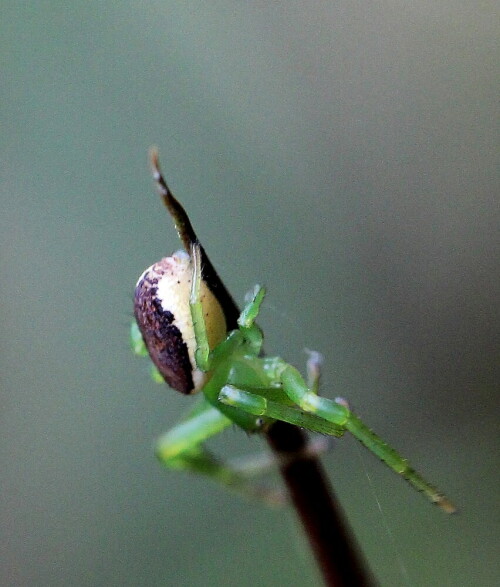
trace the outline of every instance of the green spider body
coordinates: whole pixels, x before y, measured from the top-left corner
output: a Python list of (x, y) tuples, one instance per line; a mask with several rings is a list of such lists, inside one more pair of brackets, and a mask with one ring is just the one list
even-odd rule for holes
[(158, 457), (167, 465), (181, 466), (183, 458), (190, 459), (190, 451), (215, 433), (234, 423), (248, 432), (264, 431), (275, 420), (285, 421), (321, 433), (339, 437), (348, 430), (391, 468), (445, 509), (450, 509), (449, 502), (414, 471), (402, 457), (365, 426), (344, 404), (321, 397), (313, 391), (317, 382), (311, 373), (307, 385), (298, 371), (279, 357), (261, 357), (263, 335), (255, 322), (264, 294), (263, 288), (256, 287), (238, 322), (238, 328), (226, 335), (224, 315), (217, 301), (201, 279), (199, 246), (193, 248), (194, 265), (188, 257), (178, 253), (152, 266), (139, 279), (136, 289), (135, 316), (147, 348), (155, 364), (171, 387), (185, 394), (202, 390), (207, 403), (204, 408), (171, 432), (161, 438), (157, 448)]
[[(172, 213), (189, 254), (181, 251), (153, 265), (142, 274), (136, 286), (134, 310), (137, 324), (150, 357), (165, 381), (174, 389), (186, 394), (202, 391), (202, 399), (181, 423), (160, 438), (156, 448), (157, 456), (166, 466), (205, 474), (228, 486), (268, 499), (270, 495), (254, 484), (249, 483), (245, 471), (230, 466), (213, 457), (204, 447), (203, 442), (234, 424), (248, 432), (264, 432), (277, 420), (330, 436), (342, 436), (347, 430), (393, 470), (447, 512), (455, 511), (450, 501), (411, 468), (406, 460), (368, 428), (348, 407), (344, 400), (333, 400), (319, 396), (319, 355), (312, 352), (308, 362), (306, 383), (299, 371), (280, 358), (262, 356), (263, 333), (255, 323), (265, 293), (263, 288), (256, 286), (238, 319), (236, 327), (227, 332), (227, 313), (223, 307), (233, 301), (225, 290), (215, 292), (206, 276), (215, 272), (199, 243), (184, 211), (168, 190), (153, 155), (154, 174), (167, 205)], [(133, 337), (136, 353), (143, 354), (135, 324)], [(225, 304), (218, 301), (224, 297)]]

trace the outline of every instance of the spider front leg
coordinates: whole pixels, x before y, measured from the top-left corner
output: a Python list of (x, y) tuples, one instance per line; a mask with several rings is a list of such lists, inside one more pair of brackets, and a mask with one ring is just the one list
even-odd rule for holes
[(191, 245), (191, 261), (193, 266), (192, 283), (189, 302), (196, 342), (195, 355), (196, 364), (199, 369), (205, 372), (209, 371), (210, 365), (210, 349), (205, 319), (203, 313), (203, 308), (201, 294), (201, 285), (202, 281), (201, 272), (201, 252), (199, 243), (195, 243)]
[(277, 401), (266, 398), (264, 390), (262, 394), (250, 393), (234, 386), (227, 385), (222, 388), (219, 398), (221, 402), (238, 407), (256, 415), (266, 416), (291, 423), (315, 431), (331, 435), (341, 436), (345, 431), (349, 431), (369, 450), (395, 472), (400, 475), (419, 491), (423, 492), (430, 500), (448, 513), (454, 512), (455, 508), (450, 501), (411, 467), (408, 461), (364, 424), (354, 413), (349, 410), (344, 400), (335, 401), (319, 396), (307, 386), (299, 371), (280, 359), (274, 359), (275, 376), (279, 378), (284, 392), (296, 407), (288, 405), (282, 400)]
[(411, 467), (408, 461), (364, 424), (361, 419), (347, 408), (344, 401), (340, 402), (318, 397), (308, 389), (299, 372), (288, 364), (281, 373), (281, 379), (285, 393), (303, 410), (318, 415), (330, 422), (343, 427), (350, 432), (369, 450), (373, 453), (390, 468), (409, 482), (413, 487), (422, 492), (434, 503), (448, 513), (455, 511), (453, 504), (442, 494)]

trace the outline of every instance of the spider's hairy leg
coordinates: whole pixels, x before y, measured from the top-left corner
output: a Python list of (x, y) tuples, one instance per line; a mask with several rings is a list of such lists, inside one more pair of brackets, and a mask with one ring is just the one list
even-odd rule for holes
[(157, 440), (155, 448), (155, 453), (161, 464), (168, 468), (199, 474), (209, 478), (217, 483), (248, 497), (261, 500), (270, 505), (275, 505), (283, 503), (285, 499), (283, 492), (251, 479), (266, 472), (274, 465), (269, 458), (251, 458), (240, 459), (234, 463), (219, 459), (206, 449), (203, 443), (210, 438), (217, 435), (232, 425), (233, 421), (203, 399), (190, 412), (185, 419)]
[(409, 482), (413, 487), (422, 492), (434, 503), (448, 513), (454, 512), (455, 508), (450, 501), (411, 467), (408, 461), (364, 424), (361, 420), (343, 404), (317, 396), (310, 391), (299, 372), (293, 366), (285, 365), (281, 374), (281, 379), (285, 393), (303, 410), (317, 415), (335, 424), (342, 426), (350, 432), (369, 450), (373, 453), (390, 468)]
[(287, 363), (283, 362), (280, 378), (283, 385), (283, 389), (286, 394), (299, 408), (308, 413), (311, 413), (339, 426), (346, 428), (350, 413), (346, 407), (326, 398), (319, 396), (308, 387), (298, 370)]
[(183, 456), (186, 452), (203, 443), (209, 438), (218, 434), (233, 424), (232, 420), (227, 417), (221, 412), (212, 406), (203, 397), (181, 422), (164, 434), (158, 438), (155, 448), (156, 457), (166, 466), (171, 466), (175, 461)]
[(308, 359), (306, 364), (307, 378), (307, 383), (308, 387), (313, 393), (318, 394), (321, 374), (321, 366), (324, 359), (322, 354), (316, 351), (308, 349), (305, 349), (305, 351), (308, 355)]
[(133, 351), (135, 355), (143, 357), (148, 357), (148, 351), (136, 321), (134, 319), (131, 323), (130, 332), (130, 343)]
[(258, 315), (265, 294), (265, 290), (262, 286), (256, 285), (253, 289), (246, 294), (246, 304), (238, 319), (238, 325), (242, 328), (247, 328), (253, 325)]
[(265, 295), (265, 289), (257, 284), (252, 291), (248, 292), (246, 299), (247, 302), (238, 319), (238, 327), (247, 342), (248, 351), (255, 356), (259, 355), (261, 351), (263, 343), (263, 336), (262, 332), (255, 322), (259, 312), (261, 304)]
[(403, 458), (398, 452), (385, 442), (369, 428), (354, 413), (350, 412), (349, 419), (346, 426), (349, 431), (367, 448), (377, 456), (393, 470), (411, 484), (414, 488), (423, 493), (432, 502), (437, 505), (447, 513), (453, 513), (457, 510), (451, 501), (435, 487), (426, 481), (410, 464), (407, 459)]
[(265, 390), (260, 388), (259, 393), (255, 393), (240, 389), (234, 385), (228, 384), (222, 387), (219, 394), (218, 399), (223, 405), (237, 408), (255, 416), (269, 418), (289, 423), (311, 431), (331, 436), (342, 436), (345, 431), (345, 427), (334, 424), (314, 414), (304, 412), (278, 398), (274, 399), (269, 399), (264, 395), (275, 396), (276, 389)]
[(210, 367), (210, 349), (204, 316), (203, 315), (203, 308), (201, 298), (201, 283), (202, 279), (201, 272), (201, 252), (199, 243), (193, 243), (191, 246), (191, 258), (193, 266), (193, 272), (190, 297), (190, 307), (196, 342), (195, 358), (197, 366), (203, 371), (208, 371)]

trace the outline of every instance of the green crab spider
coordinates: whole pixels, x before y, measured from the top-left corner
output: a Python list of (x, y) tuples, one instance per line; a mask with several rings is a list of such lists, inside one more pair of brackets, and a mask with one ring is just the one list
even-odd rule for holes
[(408, 461), (366, 426), (341, 398), (333, 400), (318, 395), (321, 355), (309, 350), (306, 381), (297, 369), (278, 357), (267, 357), (262, 354), (263, 334), (256, 322), (265, 293), (264, 287), (257, 286), (248, 294), (246, 305), (237, 320), (237, 327), (227, 332), (225, 315), (217, 294), (204, 275), (208, 261), (183, 209), (170, 193), (160, 173), (155, 153), (153, 157), (153, 172), (164, 199), (169, 198), (169, 209), (175, 208), (174, 218), (188, 252), (180, 251), (148, 268), (140, 277), (136, 286), (134, 311), (136, 320), (131, 331), (135, 353), (143, 354), (147, 351), (160, 374), (172, 388), (185, 394), (202, 391), (202, 398), (179, 424), (158, 439), (155, 453), (164, 466), (204, 474), (227, 486), (272, 502), (279, 500), (279, 494), (250, 481), (251, 470), (219, 461), (203, 446), (206, 441), (234, 424), (249, 433), (265, 432), (276, 421), (283, 421), (320, 434), (337, 437), (349, 432), (390, 468), (447, 513), (455, 511), (453, 504), (411, 467)]

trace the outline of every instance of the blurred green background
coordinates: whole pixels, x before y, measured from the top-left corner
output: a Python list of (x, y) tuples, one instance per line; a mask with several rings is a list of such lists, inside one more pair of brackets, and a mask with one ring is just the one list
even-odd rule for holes
[[(147, 363), (133, 358), (127, 344), (134, 284), (144, 268), (180, 246), (152, 184), (147, 163), (147, 147), (157, 143), (168, 182), (186, 207), (216, 266), (238, 300), (257, 281), (267, 284), (269, 294), (261, 318), (267, 349), (303, 366), (305, 346), (324, 352), (324, 394), (346, 397), (361, 416), (457, 502), (461, 514), (447, 518), (348, 438), (339, 442), (323, 461), (373, 571), (384, 586), (498, 585), (498, 293), (498, 123), (496, 70), (499, 56), (493, 2), (252, 2), (18, 2), (2, 1), (1, 199), (1, 505), (3, 537), (0, 583), (7, 586), (200, 585), (318, 585), (319, 580), (293, 511), (267, 510), (223, 492), (206, 481), (162, 470), (152, 455), (152, 440), (176, 421), (191, 401), (149, 381)], [(259, 450), (260, 442), (230, 430), (215, 446), (231, 454)]]

